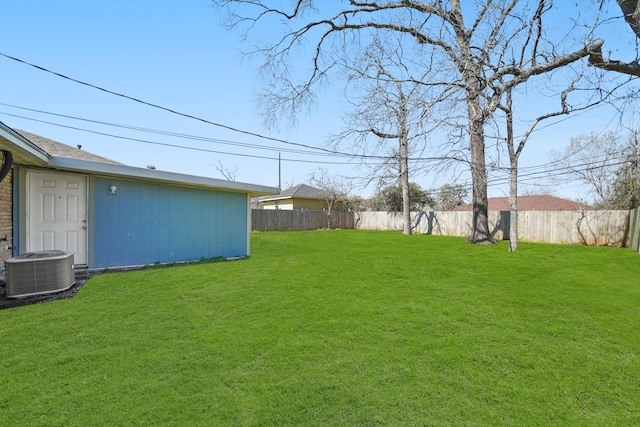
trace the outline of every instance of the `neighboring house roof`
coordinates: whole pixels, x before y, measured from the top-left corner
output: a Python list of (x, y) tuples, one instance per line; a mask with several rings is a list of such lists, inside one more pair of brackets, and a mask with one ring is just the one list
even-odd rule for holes
[(18, 129), (13, 129), (19, 134), (43, 150), (50, 155), (55, 156), (70, 158), (115, 164), (123, 164), (92, 153), (46, 138)]
[(273, 187), (217, 179), (144, 168), (131, 167), (82, 150), (23, 131), (17, 131), (0, 122), (0, 150), (6, 150), (12, 152), (14, 159), (14, 163), (29, 166), (45, 167), (51, 169), (105, 175), (190, 186), (204, 187), (226, 191), (247, 193), (251, 196), (258, 196), (276, 194), (279, 190)]
[(291, 199), (295, 198), (300, 199), (312, 199), (325, 200), (326, 197), (322, 191), (309, 185), (303, 184), (298, 185), (283, 191), (279, 194), (274, 196), (269, 196), (259, 199), (263, 202), (266, 201), (287, 199)]
[[(534, 195), (532, 196), (519, 196), (517, 200), (518, 210), (521, 211), (537, 210), (544, 211), (553, 211), (576, 210), (591, 208), (588, 205), (559, 197), (548, 195)], [(488, 210), (493, 211), (509, 211), (509, 197), (494, 197), (488, 199)], [(457, 211), (468, 211), (472, 210), (472, 205), (468, 204), (453, 208)]]

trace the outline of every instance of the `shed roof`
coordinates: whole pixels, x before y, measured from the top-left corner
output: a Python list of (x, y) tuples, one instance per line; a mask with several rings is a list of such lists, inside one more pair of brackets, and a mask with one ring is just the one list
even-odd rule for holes
[[(518, 210), (523, 211), (539, 210), (542, 211), (559, 211), (587, 209), (591, 207), (586, 204), (550, 195), (533, 195), (529, 196), (520, 196), (517, 198)], [(494, 197), (488, 199), (488, 210), (493, 211), (509, 211), (509, 197)], [(468, 211), (472, 210), (472, 204), (467, 204), (455, 208), (454, 210), (461, 211)]]

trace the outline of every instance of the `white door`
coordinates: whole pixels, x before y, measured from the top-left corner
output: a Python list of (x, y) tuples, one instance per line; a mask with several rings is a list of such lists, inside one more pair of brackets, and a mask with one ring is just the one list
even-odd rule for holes
[(27, 201), (26, 248), (28, 252), (47, 250), (59, 250), (74, 254), (74, 264), (87, 264), (87, 176), (39, 172), (29, 172), (27, 176), (28, 188)]

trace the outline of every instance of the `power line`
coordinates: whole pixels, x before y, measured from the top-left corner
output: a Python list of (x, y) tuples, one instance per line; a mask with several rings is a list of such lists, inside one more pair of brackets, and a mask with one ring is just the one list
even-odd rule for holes
[[(0, 113), (15, 117), (65, 128), (114, 138), (161, 146), (203, 152), (251, 158), (274, 160), (278, 160), (278, 157), (272, 157), (226, 152), (202, 148), (185, 146), (141, 139), (137, 138), (128, 137), (90, 130), (67, 125), (59, 124), (42, 120), (20, 116), (4, 112), (0, 112)], [(326, 164), (352, 164), (352, 162), (330, 162), (313, 160), (287, 159), (283, 158), (282, 161), (305, 163)]]
[[(603, 166), (596, 163), (606, 160), (601, 158), (599, 160), (567, 165), (556, 169), (552, 171), (547, 170), (518, 174), (518, 184), (524, 184), (533, 181), (538, 181), (542, 179), (551, 179), (600, 168)], [(609, 158), (610, 162), (606, 165), (607, 167), (620, 166), (627, 164), (630, 160), (629, 156), (619, 152), (619, 155)], [(504, 177), (487, 178), (487, 186), (500, 186), (510, 183), (510, 176)], [(460, 185), (468, 190), (472, 190), (472, 183), (466, 181)], [(436, 193), (439, 189), (426, 190), (427, 192)], [(503, 168), (496, 168), (493, 170), (500, 170)]]
[[(352, 159), (371, 160), (371, 159), (381, 161), (379, 162), (368, 163), (374, 165), (380, 165), (390, 160), (394, 160), (392, 156), (368, 155), (363, 154), (345, 153), (337, 151), (324, 152), (320, 153), (308, 151), (287, 148), (267, 147), (260, 145), (227, 140), (217, 139), (162, 130), (153, 129), (130, 125), (113, 123), (97, 120), (56, 113), (24, 107), (17, 106), (10, 104), (0, 103), (1, 105), (33, 112), (97, 124), (114, 127), (169, 136), (186, 139), (232, 145), (269, 151), (288, 152), (288, 153), (312, 156), (345, 157)], [(114, 135), (90, 130), (73, 126), (64, 125), (52, 122), (14, 114), (6, 112), (0, 112), (10, 116), (66, 128), (110, 136), (122, 139), (128, 139), (139, 142), (154, 143), (151, 141)], [(467, 160), (451, 156), (440, 156), (436, 157), (419, 157), (409, 158), (408, 161), (415, 162), (431, 162), (454, 161), (469, 163)], [(316, 163), (331, 164), (352, 164), (352, 162), (336, 162), (316, 161)], [(177, 148), (194, 149), (196, 148), (169, 144), (163, 144)], [(210, 150), (209, 151), (224, 154), (226, 152), (221, 152)], [(282, 159), (288, 161), (298, 161), (294, 159)], [(300, 160), (300, 162), (312, 163), (312, 161), (308, 161)], [(238, 154), (228, 153), (234, 155), (240, 155)]]
[[(525, 174), (518, 176), (518, 184), (524, 184), (533, 181), (538, 181), (542, 179), (552, 179), (597, 169), (603, 166), (599, 165), (595, 165), (595, 163), (582, 163), (575, 165), (568, 165), (553, 171), (542, 171)], [(509, 177), (498, 177), (487, 180), (487, 184), (491, 186), (498, 186), (508, 184), (510, 181)], [(611, 158), (612, 162), (606, 164), (607, 167), (621, 166), (629, 162), (629, 158), (621, 155), (622, 156)]]
[[(127, 99), (132, 101), (177, 115), (236, 132), (276, 142), (303, 147), (308, 149), (322, 151), (326, 153), (354, 158), (386, 160), (390, 156), (359, 155), (351, 153), (342, 152), (289, 141), (252, 132), (215, 122), (169, 108), (114, 91), (83, 81), (59, 73), (10, 55), (0, 52), (1, 56), (51, 74), (78, 84), (102, 91), (109, 94)], [(430, 157), (426, 158), (408, 159), (411, 161), (457, 161), (473, 164), (463, 159), (449, 156), (442, 156), (440, 157)], [(145, 130), (143, 127), (136, 130)], [(112, 125), (105, 122), (101, 124)], [(8, 104), (1, 105), (12, 106)], [(559, 121), (567, 120), (565, 118)], [(550, 124), (544, 127), (551, 126)]]
[[(1, 105), (23, 110), (59, 117), (96, 124), (124, 129), (157, 134), (185, 139), (208, 142), (252, 148), (269, 151), (280, 151), (298, 154), (303, 154), (319, 156), (334, 156), (330, 153), (320, 153), (288, 148), (280, 148), (220, 139), (191, 135), (168, 131), (153, 129), (130, 125), (113, 123), (50, 112), (7, 104), (0, 102)], [(12, 114), (13, 113), (1, 112), (4, 114), (14, 117), (22, 118), (28, 120), (38, 121), (38, 119)], [(46, 123), (55, 125), (55, 123), (44, 121)]]
[[(180, 112), (157, 104), (152, 103), (127, 95), (117, 92), (86, 82), (76, 79), (29, 62), (0, 52), (0, 56), (7, 58), (70, 81), (82, 85), (116, 96), (124, 98), (135, 102), (171, 113), (235, 132), (289, 145), (292, 145), (314, 150), (322, 151), (331, 154), (344, 156), (352, 158), (385, 160), (390, 156), (359, 155), (327, 149), (267, 136), (215, 122), (189, 114)], [(445, 160), (461, 160), (456, 158), (444, 157), (437, 157), (435, 158), (427, 158), (409, 159), (416, 160), (436, 161)]]
[(154, 108), (187, 118), (195, 120), (211, 125), (239, 133), (256, 137), (263, 139), (286, 144), (298, 146), (310, 149), (322, 151), (334, 154), (351, 155), (348, 153), (343, 153), (323, 148), (300, 143), (293, 142), (240, 129), (198, 117), (190, 114), (184, 113), (127, 95), (117, 92), (86, 82), (76, 79), (29, 62), (0, 52), (1, 56), (62, 78), (73, 82), (82, 85), (116, 96), (120, 97)]
[[(143, 143), (195, 151), (269, 160), (279, 160), (275, 157), (271, 157), (227, 152), (195, 147), (191, 147), (117, 135), (37, 119), (4, 112), (0, 112), (6, 115), (56, 126), (109, 137)], [(597, 157), (588, 162), (566, 165), (553, 171), (544, 170), (518, 174), (519, 184), (534, 180), (543, 179), (549, 179), (555, 177), (600, 168), (596, 164), (606, 159)], [(143, 131), (168, 135), (215, 142), (214, 139), (170, 132), (125, 125), (120, 125), (52, 113), (44, 113), (75, 119)], [(313, 160), (291, 159), (283, 158), (282, 160), (288, 162), (323, 164), (352, 164), (352, 162), (332, 162)], [(487, 184), (491, 186), (508, 184), (510, 177), (496, 177), (487, 179)], [(612, 157), (607, 160), (620, 160), (613, 163), (609, 163), (608, 166), (623, 165), (629, 161), (628, 156), (621, 153), (616, 157)], [(493, 171), (509, 171), (507, 167), (493, 167)], [(326, 156), (326, 153), (315, 153), (299, 152), (303, 154)], [(472, 187), (471, 183), (462, 184), (468, 188)], [(440, 190), (432, 189), (427, 191), (433, 193)], [(12, 106), (11, 105), (0, 103), (0, 105)], [(254, 147), (256, 148), (269, 149), (262, 147)], [(551, 161), (548, 165), (556, 163)], [(23, 107), (15, 107), (30, 110)], [(290, 150), (294, 153), (298, 150)], [(40, 110), (32, 110), (38, 112)], [(541, 167), (546, 165), (539, 165)]]
[[(390, 156), (382, 156), (360, 155), (322, 148), (300, 143), (293, 142), (244, 130), (198, 117), (114, 91), (83, 81), (65, 75), (7, 54), (0, 52), (0, 56), (23, 64), (70, 81), (82, 85), (116, 96), (180, 116), (239, 133), (267, 140), (323, 152), (327, 155), (344, 156), (351, 158), (389, 160)], [(246, 157), (276, 160), (276, 158), (262, 156), (223, 152), (201, 148), (189, 147), (115, 135), (45, 121), (16, 115), (8, 113), (3, 113), (11, 116), (36, 121), (62, 127), (116, 138), (176, 148)], [(93, 121), (97, 123), (112, 126), (118, 126), (135, 130), (159, 133), (172, 136), (212, 141), (212, 139), (190, 136), (171, 132), (157, 131), (132, 126), (111, 124), (106, 122)], [(458, 161), (473, 164), (470, 162), (459, 158), (448, 156), (408, 159), (412, 161)], [(339, 164), (348, 164), (351, 162), (329, 162), (288, 159), (281, 160), (310, 163)], [(571, 172), (567, 170), (563, 172), (556, 171), (549, 176), (566, 174)], [(219, 140), (218, 142), (232, 145), (241, 143)], [(537, 176), (544, 172), (533, 172), (523, 176)], [(89, 121), (91, 120), (59, 115), (59, 116)], [(252, 146), (255, 148), (268, 150), (270, 149), (259, 146)], [(504, 181), (504, 178), (497, 178), (493, 181)], [(301, 152), (292, 152), (298, 154), (312, 154)], [(508, 170), (508, 168), (495, 168), (499, 170)], [(56, 114), (34, 110), (46, 114)], [(540, 165), (532, 168), (542, 167), (546, 165)], [(8, 104), (3, 105), (19, 108)], [(550, 126), (557, 123), (553, 123), (544, 127)], [(252, 144), (246, 144), (247, 148)], [(551, 161), (548, 165), (555, 163)]]

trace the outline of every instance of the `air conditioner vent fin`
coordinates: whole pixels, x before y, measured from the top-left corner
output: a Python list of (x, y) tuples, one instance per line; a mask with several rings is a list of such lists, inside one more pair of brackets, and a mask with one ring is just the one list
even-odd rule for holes
[(25, 253), (5, 261), (6, 297), (17, 298), (59, 292), (69, 288), (75, 283), (75, 274), (73, 264), (73, 254), (55, 250)]

